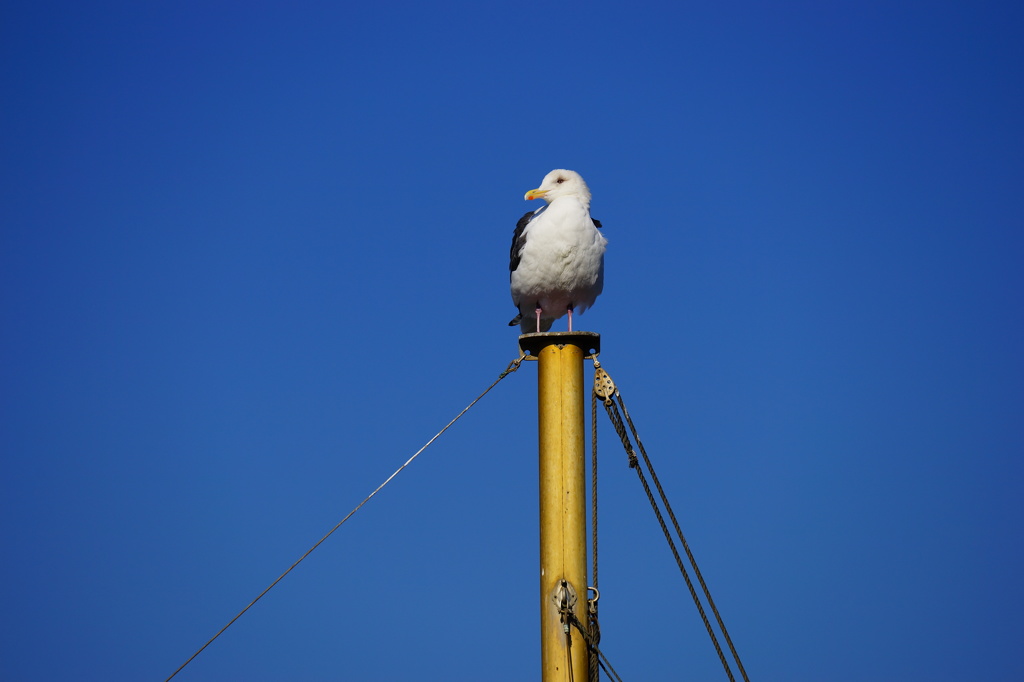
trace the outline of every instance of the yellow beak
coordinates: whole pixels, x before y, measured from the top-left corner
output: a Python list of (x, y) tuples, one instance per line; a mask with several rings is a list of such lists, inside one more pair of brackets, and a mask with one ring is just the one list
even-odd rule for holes
[(547, 194), (550, 190), (533, 189), (527, 192), (524, 198), (527, 200), (531, 200), (542, 197)]

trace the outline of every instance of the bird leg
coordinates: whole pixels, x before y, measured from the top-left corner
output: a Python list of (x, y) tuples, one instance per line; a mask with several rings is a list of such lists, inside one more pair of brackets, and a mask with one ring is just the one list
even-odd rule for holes
[(538, 306), (535, 311), (536, 315), (536, 330), (538, 334), (541, 330), (540, 328), (541, 324), (541, 318), (542, 308)]
[(568, 331), (572, 333), (572, 320), (573, 306), (571, 305), (567, 307), (568, 323)]

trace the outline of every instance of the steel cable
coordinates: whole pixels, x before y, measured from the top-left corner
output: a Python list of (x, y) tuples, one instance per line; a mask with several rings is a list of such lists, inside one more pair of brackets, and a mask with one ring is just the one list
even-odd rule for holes
[(508, 375), (518, 369), (525, 356), (520, 356), (509, 364), (499, 377), (457, 415), (361, 502), (265, 589), (169, 676), (165, 682), (173, 678), (246, 612), (254, 605), (317, 548), (384, 487), (409, 465), (429, 446), (502, 380)]
[(707, 600), (714, 614), (719, 627), (736, 662), (740, 672), (745, 682), (750, 682), (746, 672), (722, 618), (721, 617), (690, 548), (681, 530), (680, 526), (643, 445), (622, 398), (621, 393), (615, 393), (627, 423), (649, 471), (671, 521)]
[(710, 597), (710, 593), (687, 544), (661, 485), (624, 404), (620, 392), (613, 388), (612, 393), (606, 395), (604, 402), (610, 420), (623, 445), (629, 459), (629, 467), (635, 469), (675, 560), (725, 671), (730, 681), (735, 682), (735, 678), (680, 555), (653, 493), (639, 464), (639, 460), (630, 440), (621, 416), (612, 396), (617, 397), (628, 422), (634, 438), (655, 483), (663, 503), (684, 546), (687, 556), (697, 575), (705, 595), (709, 602), (745, 681), (749, 681), (718, 611)]
[[(600, 641), (600, 628), (598, 620), (598, 601), (599, 595), (598, 584), (598, 457), (597, 404), (597, 391), (591, 390), (591, 442), (592, 446), (591, 467), (591, 526), (592, 548), (592, 567), (591, 584), (595, 593), (593, 599), (588, 599), (588, 628), (590, 640), (595, 648)], [(590, 656), (590, 682), (598, 682), (600, 675), (599, 671), (601, 662), (597, 656)]]

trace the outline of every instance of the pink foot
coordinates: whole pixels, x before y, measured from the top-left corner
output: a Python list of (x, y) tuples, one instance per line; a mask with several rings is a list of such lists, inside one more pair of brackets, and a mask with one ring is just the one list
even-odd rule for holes
[(536, 315), (536, 330), (539, 334), (541, 323), (541, 317), (542, 309), (538, 306), (535, 311)]

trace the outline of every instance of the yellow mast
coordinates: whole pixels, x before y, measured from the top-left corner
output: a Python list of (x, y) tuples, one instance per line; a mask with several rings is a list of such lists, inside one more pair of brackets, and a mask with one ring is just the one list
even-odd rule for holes
[(588, 332), (526, 334), (520, 337), (520, 346), (538, 358), (539, 458), (540, 508), (540, 581), (542, 682), (586, 682), (589, 673), (588, 650), (583, 635), (565, 619), (565, 609), (570, 607), (582, 625), (587, 621), (586, 517), (583, 358), (599, 348), (600, 335)]

